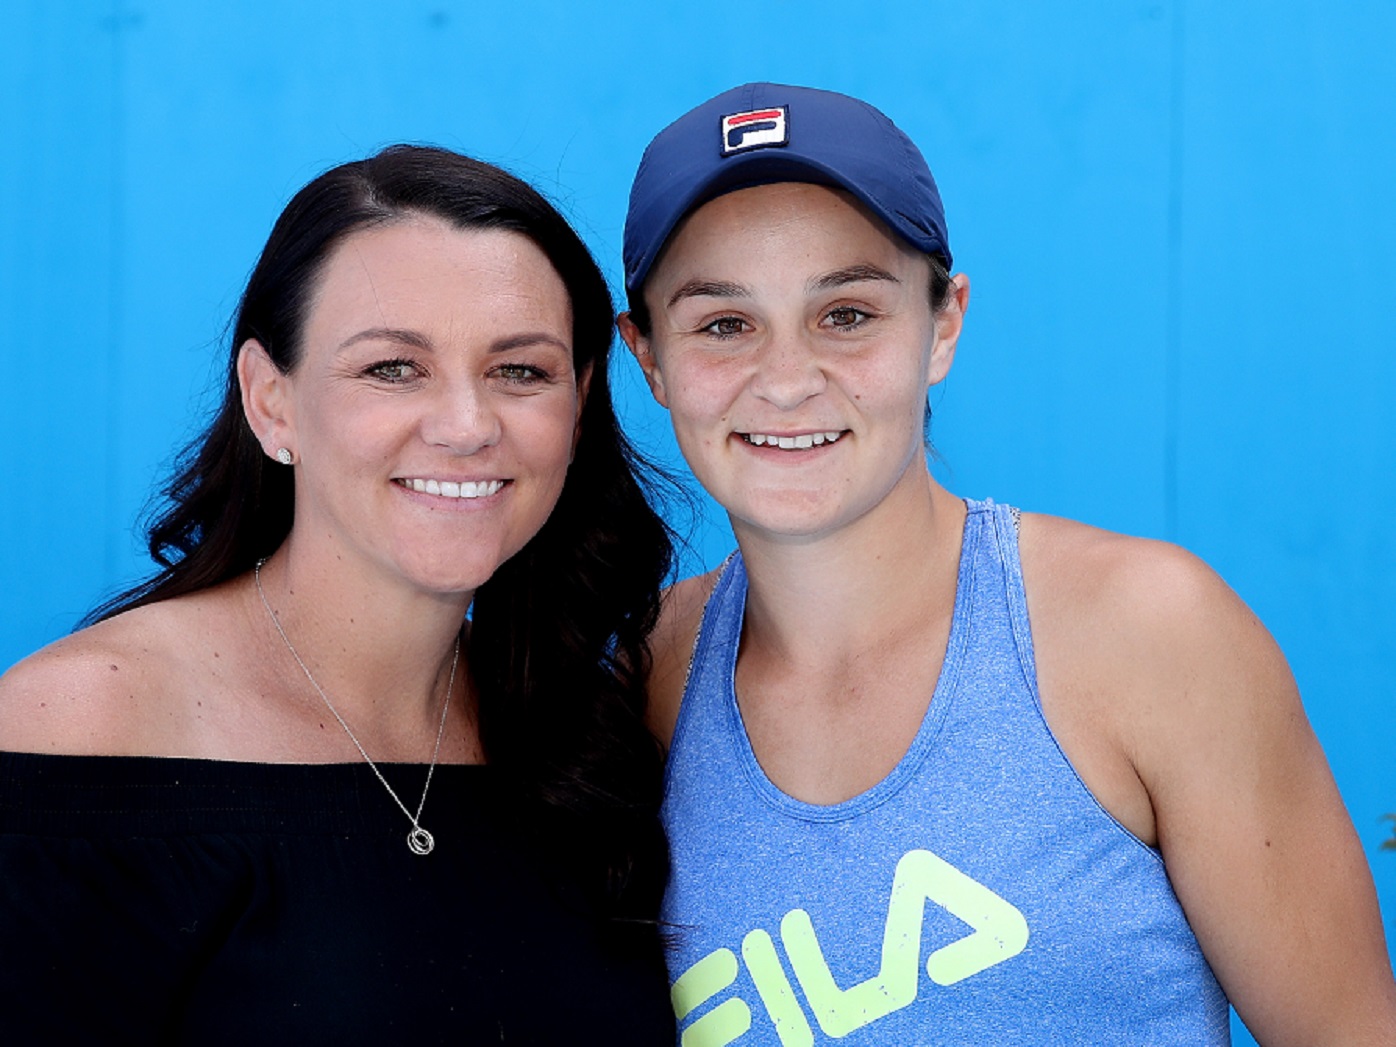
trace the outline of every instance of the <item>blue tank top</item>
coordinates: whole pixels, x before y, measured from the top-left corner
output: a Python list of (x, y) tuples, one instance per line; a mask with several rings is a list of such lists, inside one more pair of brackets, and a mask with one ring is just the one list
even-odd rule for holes
[(927, 712), (907, 753), (884, 780), (851, 800), (828, 806), (806, 804), (782, 792), (763, 774), (745, 732), (733, 685), (746, 593), (746, 575), (739, 554), (725, 568), (705, 610), (671, 748), (663, 812), (671, 840), (674, 870), (663, 910), (674, 941), (670, 956), (672, 995), (684, 1047), (726, 1045), (941, 1045), (1138, 1044), (1201, 1047), (1229, 1044), (1227, 1003), (1176, 900), (1159, 854), (1130, 833), (1100, 806), (1061, 751), (1042, 715), (1017, 546), (1016, 513), (989, 501), (969, 504), (947, 653)]

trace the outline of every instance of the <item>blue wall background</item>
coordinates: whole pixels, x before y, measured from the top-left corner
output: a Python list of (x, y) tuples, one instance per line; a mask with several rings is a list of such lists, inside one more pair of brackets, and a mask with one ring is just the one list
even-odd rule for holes
[[(627, 182), (651, 133), (717, 90), (754, 78), (809, 83), (863, 96), (883, 108), (924, 147), (946, 199), (958, 264), (974, 278), (974, 303), (954, 373), (934, 401), (938, 472), (952, 489), (1182, 543), (1208, 559), (1266, 621), (1289, 656), (1376, 874), (1390, 940), (1396, 943), (1396, 853), (1378, 851), (1396, 802), (1396, 474), (1391, 465), (1396, 377), (1396, 134), (1396, 6), (1378, 0), (1320, 5), (1297, 2), (886, 2), (857, 15), (843, 0), (689, 5), (245, 0), (237, 5), (157, 0), (8, 0), (0, 17), (0, 490), (0, 668), (67, 631), (86, 608), (145, 572), (135, 521), (157, 479), (203, 416), (235, 298), (276, 213), (298, 186), (326, 167), (397, 140), (434, 141), (502, 164), (542, 186), (575, 219), (616, 283)], [(642, 444), (672, 461), (674, 448), (629, 359), (618, 361), (621, 407)], [(731, 539), (715, 517), (697, 530), (690, 566), (717, 561)]]

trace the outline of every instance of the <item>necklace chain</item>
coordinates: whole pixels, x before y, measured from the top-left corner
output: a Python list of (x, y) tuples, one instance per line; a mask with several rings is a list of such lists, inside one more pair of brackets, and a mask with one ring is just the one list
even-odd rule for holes
[(254, 581), (260, 600), (283, 643), (312, 686), (393, 800), (413, 824), (413, 828), (407, 836), (408, 845), (414, 854), (427, 855), (434, 849), (434, 838), (431, 833), (421, 827), (419, 821), (439, 756), (460, 653), (460, 635), (456, 637), (446, 696), (443, 704), (436, 742), (415, 816), (405, 805), (315, 678), (291, 642), (267, 599), (260, 578), (260, 571), (266, 559), (257, 562), (254, 568)]

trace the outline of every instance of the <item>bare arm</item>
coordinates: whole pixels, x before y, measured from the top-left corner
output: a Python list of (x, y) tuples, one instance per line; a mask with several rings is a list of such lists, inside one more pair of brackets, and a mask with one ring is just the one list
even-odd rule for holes
[(1264, 1045), (1396, 1044), (1396, 995), (1371, 875), (1323, 754), (1304, 713), (1294, 681), (1276, 645), (1249, 609), (1199, 564), (1181, 569), (1170, 624), (1159, 628), (1172, 679), (1166, 693), (1177, 698), (1177, 715), (1154, 718), (1155, 733), (1138, 738), (1137, 766), (1154, 802), (1160, 845), (1170, 877), (1208, 958), (1242, 1018)]
[(1396, 992), (1369, 869), (1283, 657), (1258, 619), (1204, 564), (1178, 549), (1039, 518), (1024, 528), (1024, 558), (1028, 579), (1045, 709), (1070, 756), (1103, 803), (1142, 838), (1159, 846), (1176, 893), (1214, 971), (1243, 1020), (1265, 1046), (1396, 1044)]

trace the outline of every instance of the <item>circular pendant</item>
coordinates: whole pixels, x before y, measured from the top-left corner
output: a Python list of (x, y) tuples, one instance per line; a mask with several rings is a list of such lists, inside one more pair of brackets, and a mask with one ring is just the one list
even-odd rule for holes
[(434, 848), (434, 838), (428, 831), (419, 827), (415, 827), (407, 834), (407, 843), (412, 852), (417, 855), (428, 855)]

